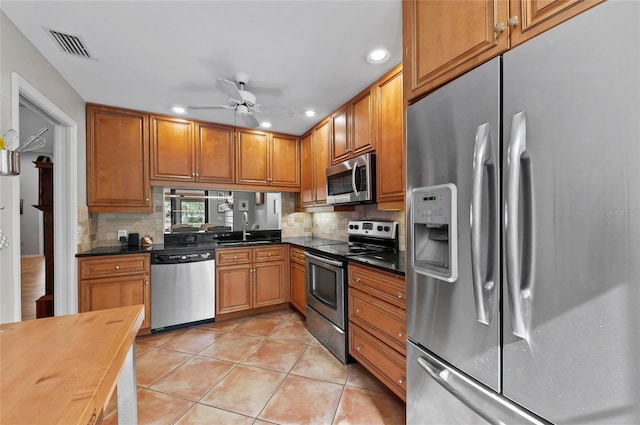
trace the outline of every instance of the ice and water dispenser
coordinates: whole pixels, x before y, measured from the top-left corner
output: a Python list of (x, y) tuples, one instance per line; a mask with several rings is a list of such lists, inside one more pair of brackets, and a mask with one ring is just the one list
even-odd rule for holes
[(453, 184), (443, 184), (443, 185), (415, 188), (412, 192), (412, 220), (411, 227), (413, 234), (413, 253), (411, 261), (415, 272), (449, 282), (454, 282), (458, 276), (457, 263), (457, 187)]

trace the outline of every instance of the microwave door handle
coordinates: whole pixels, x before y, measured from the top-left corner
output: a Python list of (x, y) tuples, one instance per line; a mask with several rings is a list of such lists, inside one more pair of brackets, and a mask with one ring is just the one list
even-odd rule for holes
[(357, 197), (358, 193), (356, 182), (356, 175), (358, 167), (357, 163), (356, 165), (355, 163), (352, 170), (352, 186), (353, 192)]

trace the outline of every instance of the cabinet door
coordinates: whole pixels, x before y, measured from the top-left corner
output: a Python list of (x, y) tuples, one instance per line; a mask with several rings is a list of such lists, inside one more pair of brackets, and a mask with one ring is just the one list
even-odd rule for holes
[(87, 138), (86, 142), (87, 180), (87, 204), (90, 212), (152, 212), (151, 191), (149, 180), (149, 115), (139, 112), (87, 104)]
[(149, 275), (138, 275), (134, 276), (125, 276), (112, 278), (80, 280), (80, 312), (93, 311), (142, 304), (145, 306), (145, 318), (140, 328), (150, 328), (150, 280)]
[(263, 132), (241, 129), (237, 129), (237, 136), (237, 183), (241, 184), (264, 185), (268, 184), (268, 173), (269, 153), (268, 155), (269, 134)]
[(301, 206), (313, 205), (315, 200), (315, 190), (313, 182), (314, 176), (314, 166), (312, 148), (312, 133), (308, 133), (301, 138), (301, 159), (300, 164), (301, 168), (300, 201)]
[(285, 293), (285, 261), (275, 262), (261, 263), (255, 266), (253, 270), (255, 286), (253, 294), (253, 307), (255, 308), (282, 303), (288, 300)]
[(273, 134), (271, 140), (271, 156), (269, 181), (271, 185), (277, 186), (300, 187), (300, 145), (298, 137), (283, 135)]
[(234, 183), (235, 171), (234, 127), (221, 126), (197, 123), (196, 152), (196, 179), (201, 182), (224, 183)]
[(304, 265), (291, 261), (291, 303), (298, 311), (304, 315), (306, 315), (306, 270)]
[(187, 120), (169, 117), (151, 116), (151, 180), (195, 181), (195, 173), (193, 144), (194, 122)]
[(373, 107), (374, 105), (371, 87), (355, 98), (351, 103), (351, 142), (352, 148), (351, 156), (358, 155), (374, 150), (376, 142), (374, 128), (374, 112)]
[(351, 152), (349, 130), (349, 103), (331, 116), (331, 147), (332, 163), (335, 164), (345, 160), (350, 157)]
[(377, 123), (377, 156), (376, 160), (377, 200), (379, 209), (404, 209), (405, 177), (405, 151), (404, 128), (403, 79), (402, 66), (399, 66), (384, 78), (376, 83)]
[[(403, 32), (406, 97), (410, 101), (462, 74), (468, 70), (508, 49), (509, 43), (506, 28), (508, 16), (508, 0), (419, 1), (421, 0), (403, 1)], [(500, 33), (499, 24), (503, 25), (504, 30)]]
[(512, 48), (519, 44), (604, 1), (602, 0), (510, 0), (510, 43)]
[(234, 266), (217, 267), (216, 272), (216, 314), (221, 314), (228, 313), (250, 309), (252, 305), (251, 276), (251, 265), (240, 265)]
[(330, 120), (327, 118), (320, 124), (313, 129), (313, 149), (314, 177), (315, 205), (321, 205), (326, 204), (327, 196), (326, 173), (326, 169), (329, 163), (329, 138)]

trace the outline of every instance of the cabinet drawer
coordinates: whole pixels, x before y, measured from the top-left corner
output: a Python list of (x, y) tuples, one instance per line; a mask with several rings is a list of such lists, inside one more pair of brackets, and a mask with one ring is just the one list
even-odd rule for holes
[(272, 246), (268, 246), (257, 248), (253, 248), (253, 262), (274, 261), (285, 260), (285, 245), (274, 245)]
[(132, 254), (130, 255), (120, 255), (82, 258), (78, 259), (79, 279), (97, 278), (135, 274), (150, 274), (150, 256), (147, 254)]
[(401, 353), (406, 355), (406, 311), (398, 307), (391, 305), (352, 288), (349, 288), (349, 320), (357, 324)]
[(385, 344), (378, 340), (356, 325), (349, 326), (349, 338), (350, 354), (379, 379), (398, 396), (402, 399), (406, 401), (406, 358)]
[(305, 263), (305, 257), (304, 250), (303, 250), (299, 248), (293, 248), (292, 246), (291, 251), (291, 261), (300, 264), (304, 265)]
[(349, 286), (358, 289), (399, 307), (406, 309), (406, 286), (404, 277), (390, 273), (381, 272), (365, 267), (349, 263), (348, 267), (349, 281)]
[(251, 248), (242, 248), (238, 249), (234, 248), (226, 248), (224, 249), (216, 249), (216, 265), (219, 266), (229, 265), (251, 263)]

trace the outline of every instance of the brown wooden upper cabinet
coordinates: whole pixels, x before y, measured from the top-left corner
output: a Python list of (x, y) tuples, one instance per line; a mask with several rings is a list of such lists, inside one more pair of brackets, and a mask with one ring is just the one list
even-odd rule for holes
[(298, 137), (282, 135), (247, 129), (237, 129), (237, 164), (236, 183), (255, 186), (300, 187), (300, 143)]
[(195, 163), (194, 122), (189, 120), (177, 118), (151, 115), (151, 180), (183, 181), (192, 182), (196, 177)]
[(373, 111), (374, 105), (371, 87), (368, 88), (342, 107), (331, 116), (331, 145), (332, 165), (352, 157), (357, 156), (375, 149), (375, 134), (373, 126), (374, 122), (374, 115)]
[(604, 0), (465, 0), (459, 1), (403, 0), (404, 88), (406, 102), (411, 103), (423, 95), (471, 69), (477, 65), (543, 32)]
[(302, 207), (309, 207), (326, 205), (326, 169), (329, 164), (329, 139), (331, 123), (330, 117), (327, 117), (301, 138), (301, 168), (300, 203)]
[(385, 209), (400, 210), (404, 209), (405, 181), (405, 152), (404, 129), (403, 88), (403, 67), (399, 65), (374, 84), (376, 103), (377, 159), (376, 164), (376, 185), (378, 209)]
[(202, 123), (196, 123), (196, 136), (195, 140), (196, 146), (196, 180), (201, 182), (222, 183), (234, 183), (235, 169), (235, 149), (234, 128), (232, 127)]
[(153, 212), (153, 206), (149, 176), (149, 115), (141, 112), (91, 104), (87, 104), (86, 110), (87, 118), (87, 203), (89, 212)]

